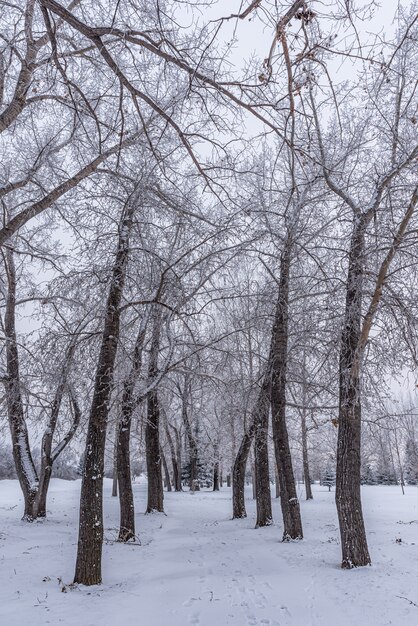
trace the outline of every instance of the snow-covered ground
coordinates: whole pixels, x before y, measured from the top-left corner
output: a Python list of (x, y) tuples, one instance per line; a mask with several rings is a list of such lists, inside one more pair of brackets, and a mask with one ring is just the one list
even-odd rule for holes
[(281, 531), (279, 504), (274, 500), (275, 526), (254, 530), (255, 504), (248, 497), (248, 519), (231, 521), (230, 489), (225, 488), (219, 493), (167, 493), (165, 502), (167, 517), (161, 514), (144, 516), (146, 484), (135, 484), (138, 532), (142, 545), (123, 545), (113, 542), (117, 534), (118, 501), (110, 496), (110, 480), (105, 483), (105, 509), (104, 584), (98, 587), (69, 589), (65, 585), (71, 583), (76, 551), (78, 504), (80, 482), (53, 480), (49, 500), (49, 520), (43, 523), (28, 524), (21, 521), (22, 503), (18, 485), (15, 481), (0, 481), (0, 624), (6, 626), (57, 624), (85, 626), (248, 626), (418, 626), (418, 487), (408, 487), (404, 497), (398, 487), (363, 487), (363, 500), (373, 567), (343, 572), (339, 567), (339, 539), (333, 493), (322, 487), (314, 486), (314, 501), (302, 501), (305, 541), (286, 544), (280, 543)]

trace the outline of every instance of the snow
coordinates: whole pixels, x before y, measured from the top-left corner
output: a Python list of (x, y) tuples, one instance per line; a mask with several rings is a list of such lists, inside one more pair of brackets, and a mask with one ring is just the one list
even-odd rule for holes
[(145, 515), (146, 483), (134, 484), (137, 512), (137, 532), (143, 545), (117, 544), (118, 500), (111, 497), (111, 481), (105, 480), (105, 509), (104, 584), (98, 587), (70, 588), (75, 563), (80, 482), (52, 480), (50, 490), (47, 521), (31, 524), (19, 521), (24, 507), (17, 481), (0, 481), (0, 624), (26, 625), (107, 626), (125, 625), (162, 626), (347, 626), (352, 624), (374, 626), (417, 626), (418, 620), (418, 595), (418, 487), (408, 487), (404, 497), (398, 487), (363, 487), (363, 501), (373, 566), (349, 571), (339, 569), (340, 550), (334, 496), (326, 487), (314, 486), (314, 501), (301, 502), (305, 540), (282, 544), (279, 503), (273, 500), (275, 526), (255, 530), (255, 506), (248, 491), (247, 507), (249, 518), (231, 521), (230, 489), (224, 487), (221, 492), (165, 493), (166, 514)]

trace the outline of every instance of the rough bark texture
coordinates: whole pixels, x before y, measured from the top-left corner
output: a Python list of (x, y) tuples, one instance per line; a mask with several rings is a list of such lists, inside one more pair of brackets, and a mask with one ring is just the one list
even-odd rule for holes
[(102, 579), (101, 568), (103, 533), (103, 490), (104, 458), (107, 422), (119, 333), (120, 321), (120, 304), (123, 290), (129, 247), (129, 234), (132, 222), (133, 204), (125, 209), (121, 224), (117, 250), (111, 278), (108, 297), (106, 302), (104, 327), (95, 378), (94, 392), (90, 412), (86, 444), (85, 461), (81, 491), (78, 547), (74, 582), (87, 585), (101, 584)]
[[(163, 485), (161, 468), (160, 439), (159, 429), (160, 425), (160, 410), (157, 389), (154, 388), (147, 393), (147, 418), (145, 430), (146, 456), (148, 483), (148, 497), (146, 513), (159, 512), (163, 512)], [(148, 380), (152, 382), (158, 375), (158, 357), (160, 341), (161, 317), (161, 313), (160, 309), (156, 309), (154, 319), (151, 343), (148, 371)]]
[(254, 455), (255, 484), (257, 516), (256, 527), (268, 526), (273, 524), (269, 472), (268, 445), (268, 433), (270, 404), (268, 379), (264, 384), (260, 394), (257, 410), (255, 414)]
[(370, 560), (362, 511), (360, 491), (361, 406), (360, 399), (360, 369), (358, 361), (360, 357), (357, 353), (361, 331), (362, 313), (361, 309), (363, 285), (365, 224), (360, 219), (354, 229), (350, 249), (344, 325), (341, 339), (340, 366), (339, 426), (338, 431), (336, 493), (336, 502), (339, 520), (342, 552), (342, 568), (350, 568), (370, 564)]
[(284, 529), (283, 534), (283, 541), (294, 539), (303, 539), (303, 534), (299, 503), (296, 490), (286, 420), (286, 381), (288, 338), (288, 309), (289, 287), (290, 257), (290, 244), (288, 239), (285, 245), (281, 258), (278, 300), (272, 334), (271, 353), (271, 396), (272, 424), (274, 444), (277, 466), (279, 471), (280, 489), (281, 498), (280, 498)]

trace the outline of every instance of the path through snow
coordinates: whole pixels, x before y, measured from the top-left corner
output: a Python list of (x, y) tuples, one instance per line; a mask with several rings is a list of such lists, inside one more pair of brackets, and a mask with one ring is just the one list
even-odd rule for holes
[(409, 486), (404, 497), (397, 487), (364, 487), (363, 498), (373, 566), (348, 572), (339, 569), (339, 540), (333, 492), (315, 485), (313, 502), (302, 502), (305, 541), (282, 545), (279, 503), (274, 501), (275, 526), (254, 530), (255, 509), (253, 500), (247, 499), (249, 518), (230, 521), (230, 490), (225, 488), (219, 493), (210, 492), (166, 494), (165, 504), (167, 516), (160, 514), (144, 516), (146, 484), (135, 484), (138, 532), (142, 546), (121, 545), (113, 541), (117, 534), (118, 502), (110, 494), (110, 481), (106, 481), (105, 512), (104, 584), (96, 588), (66, 588), (72, 577), (76, 551), (78, 503), (80, 483), (55, 480), (51, 486), (48, 521), (31, 525), (20, 521), (22, 501), (16, 481), (0, 481), (0, 624), (16, 626), (58, 624), (69, 626), (320, 626), (418, 626), (418, 602), (418, 488)]

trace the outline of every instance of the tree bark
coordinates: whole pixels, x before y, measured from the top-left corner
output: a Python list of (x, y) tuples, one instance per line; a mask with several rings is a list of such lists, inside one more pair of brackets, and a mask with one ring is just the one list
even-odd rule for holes
[(89, 420), (86, 442), (85, 464), (82, 478), (78, 546), (74, 582), (86, 585), (100, 584), (102, 580), (101, 568), (103, 535), (103, 484), (106, 431), (110, 400), (113, 382), (114, 369), (120, 326), (120, 306), (123, 290), (129, 251), (129, 234), (131, 229), (134, 203), (128, 202), (123, 213), (120, 228), (116, 256), (113, 268), (105, 311), (105, 321), (95, 378), (95, 385)]
[[(160, 409), (157, 388), (152, 388), (147, 395), (147, 418), (145, 430), (146, 456), (148, 483), (148, 497), (146, 513), (159, 512), (163, 512), (163, 487), (161, 467), (160, 440), (159, 428), (160, 426)], [(161, 321), (161, 309), (155, 308), (149, 361), (148, 372), (148, 380), (152, 381), (158, 376), (158, 356), (160, 343)]]
[(170, 450), (171, 460), (173, 472), (173, 485), (176, 492), (182, 491), (181, 478), (181, 472), (176, 455), (175, 446), (169, 430), (167, 418), (164, 414), (165, 424), (165, 429), (166, 435)]
[[(232, 484), (233, 492), (232, 496), (233, 510), (233, 519), (245, 518), (247, 515), (245, 505), (245, 497), (244, 493), (245, 485), (245, 474), (247, 461), (254, 436), (255, 430), (255, 425), (253, 421), (246, 432), (245, 432), (238, 451), (234, 464), (232, 474)], [(227, 476), (227, 485), (228, 483), (229, 473)]]
[(219, 461), (215, 461), (213, 471), (213, 491), (218, 491), (220, 490), (219, 479)]
[(299, 503), (296, 490), (286, 420), (286, 382), (288, 339), (288, 311), (289, 289), (290, 259), (290, 241), (288, 237), (281, 256), (278, 300), (272, 334), (271, 353), (271, 401), (273, 438), (280, 483), (280, 500), (283, 519), (283, 541), (302, 539), (303, 535)]
[(172, 490), (171, 480), (168, 466), (164, 453), (163, 449), (161, 447), (160, 452), (161, 458), (164, 471), (164, 480), (166, 488), (168, 492), (171, 492)]
[(267, 376), (261, 391), (258, 405), (258, 409), (255, 415), (254, 452), (255, 488), (257, 515), (256, 528), (267, 526), (273, 524), (269, 471), (268, 446), (268, 434), (270, 403), (269, 392), (269, 381)]
[(135, 516), (130, 459), (130, 439), (133, 413), (137, 404), (134, 397), (135, 384), (142, 367), (143, 346), (146, 334), (146, 321), (145, 317), (140, 326), (134, 347), (132, 364), (128, 375), (124, 381), (120, 416), (118, 421), (117, 444), (117, 471), (119, 491), (120, 515), (120, 527), (118, 541), (124, 542), (136, 540), (135, 523)]
[(24, 411), (20, 385), (20, 374), (19, 357), (16, 336), (15, 319), (16, 297), (16, 274), (12, 249), (7, 248), (5, 254), (7, 265), (8, 292), (7, 296), (5, 317), (6, 355), (7, 376), (5, 381), (8, 415), (13, 447), (13, 455), (17, 474), (24, 498), (24, 509), (23, 520), (33, 521), (34, 517), (33, 507), (39, 483), (37, 473), (31, 453), (27, 428), (24, 416)]
[(306, 417), (305, 407), (303, 407), (301, 417), (301, 427), (302, 445), (303, 467), (305, 487), (306, 496), (306, 500), (313, 499), (310, 474), (309, 468), (308, 447)]
[(364, 266), (364, 243), (366, 223), (360, 218), (354, 228), (350, 247), (344, 325), (341, 340), (339, 375), (339, 384), (340, 388), (337, 456), (336, 501), (340, 527), (342, 554), (342, 567), (347, 569), (371, 563), (368, 549), (360, 496), (361, 434), (360, 370), (357, 351), (360, 339), (362, 318), (362, 301)]

